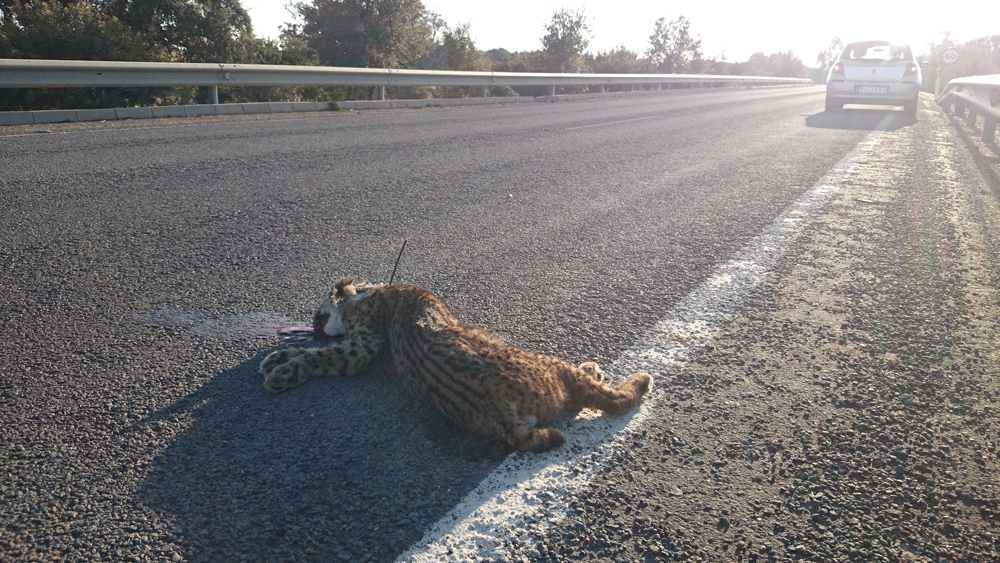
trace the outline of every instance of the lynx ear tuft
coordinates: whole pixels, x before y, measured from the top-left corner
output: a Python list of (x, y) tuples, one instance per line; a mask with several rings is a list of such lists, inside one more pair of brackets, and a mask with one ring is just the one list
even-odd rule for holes
[(353, 278), (341, 278), (336, 282), (332, 297), (339, 299), (356, 295), (357, 293), (354, 284)]

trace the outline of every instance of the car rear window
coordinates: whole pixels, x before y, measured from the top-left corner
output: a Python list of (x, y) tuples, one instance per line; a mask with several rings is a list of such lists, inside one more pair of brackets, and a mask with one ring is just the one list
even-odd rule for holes
[(841, 59), (846, 60), (873, 61), (912, 60), (912, 56), (910, 48), (906, 45), (900, 45), (884, 42), (871, 41), (869, 42), (861, 42), (849, 44), (844, 50)]

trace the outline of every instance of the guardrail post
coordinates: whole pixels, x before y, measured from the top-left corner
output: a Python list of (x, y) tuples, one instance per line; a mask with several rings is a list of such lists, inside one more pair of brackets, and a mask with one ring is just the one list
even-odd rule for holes
[(968, 109), (968, 115), (967, 113), (966, 123), (970, 126), (974, 127), (977, 121), (978, 116), (978, 112), (976, 108), (971, 105)]
[(486, 86), (482, 86), (480, 92), (480, 97), (484, 98), (488, 97), (488, 87)]
[(377, 100), (382, 102), (385, 98), (385, 86), (378, 86), (377, 89)]
[(550, 87), (549, 85), (549, 96), (555, 96), (556, 92), (556, 87), (555, 85), (551, 85)]
[(210, 103), (214, 105), (219, 105), (218, 89), (218, 85), (211, 85), (210, 88)]
[(994, 143), (997, 135), (997, 128), (1000, 123), (1000, 74), (992, 76), (976, 76), (951, 80), (947, 85), (942, 95), (937, 101), (945, 111), (949, 110), (954, 121), (962, 120), (968, 128), (975, 129), (978, 125), (980, 116), (983, 116), (982, 135), (983, 142)]
[(982, 138), (984, 142), (992, 143), (994, 139), (998, 122), (997, 118), (990, 115), (985, 115)]

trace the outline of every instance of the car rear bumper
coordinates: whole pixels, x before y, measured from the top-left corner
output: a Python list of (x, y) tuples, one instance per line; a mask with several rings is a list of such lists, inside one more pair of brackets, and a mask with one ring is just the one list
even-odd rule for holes
[[(827, 85), (827, 99), (842, 104), (900, 105), (908, 105), (914, 103), (918, 96), (920, 89), (920, 84), (914, 83), (873, 83), (839, 82), (830, 81)], [(876, 89), (884, 89), (881, 93)]]

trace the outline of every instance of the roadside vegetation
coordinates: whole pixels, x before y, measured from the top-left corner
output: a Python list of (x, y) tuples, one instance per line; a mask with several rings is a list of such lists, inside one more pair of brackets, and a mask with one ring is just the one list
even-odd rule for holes
[[(834, 51), (821, 53), (811, 69), (794, 52), (755, 53), (747, 61), (731, 62), (724, 57), (706, 57), (687, 17), (662, 17), (651, 23), (648, 47), (642, 54), (623, 47), (595, 53), (587, 50), (592, 34), (584, 10), (564, 8), (553, 13), (541, 36), (539, 50), (515, 52), (500, 48), (482, 52), (473, 42), (469, 24), (450, 25), (418, 0), (306, 0), (289, 4), (290, 18), (278, 40), (255, 36), (249, 16), (239, 0), (0, 0), (0, 58), (174, 62), (203, 62), (511, 72), (684, 73), (822, 78)], [(208, 88), (180, 88), (26, 89), (5, 91), (0, 100), (0, 111), (207, 103)], [(305, 87), (259, 88), (231, 87), (219, 89), (220, 102), (368, 99), (374, 96), (374, 88), (327, 88)], [(964, 71), (966, 67), (1000, 73), (1000, 36), (991, 36), (960, 46), (971, 54), (948, 71)], [(450, 97), (479, 95), (476, 88), (396, 88), (392, 97)], [(496, 87), (490, 94), (538, 95), (533, 87), (513, 89)], [(941, 45), (932, 46), (932, 53), (955, 47), (946, 36)]]

